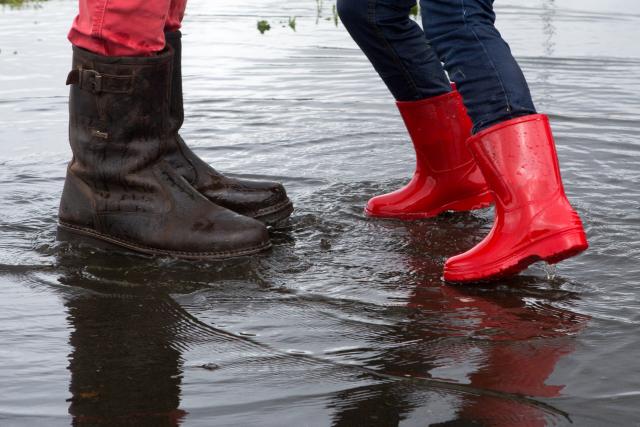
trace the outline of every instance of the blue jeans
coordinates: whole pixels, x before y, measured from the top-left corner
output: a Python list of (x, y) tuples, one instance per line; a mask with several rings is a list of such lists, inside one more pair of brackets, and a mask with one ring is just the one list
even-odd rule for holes
[(512, 55), (509, 47), (495, 27), (495, 14), (493, 10), (493, 0), (420, 0), (424, 32), (409, 16), (411, 8), (416, 5), (416, 0), (338, 0), (338, 13), (346, 28), (376, 69), (395, 98), (400, 101), (416, 101), (450, 92), (450, 83), (443, 69), (456, 84), (474, 125), (474, 133), (509, 119), (536, 113), (527, 83), (521, 70)]

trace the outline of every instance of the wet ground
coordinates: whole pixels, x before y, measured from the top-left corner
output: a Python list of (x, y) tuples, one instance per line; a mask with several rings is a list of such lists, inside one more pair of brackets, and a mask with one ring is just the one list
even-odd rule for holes
[[(520, 276), (488, 286), (445, 286), (440, 279), (444, 259), (479, 242), (491, 226), (492, 210), (409, 223), (365, 219), (361, 209), (370, 196), (399, 187), (411, 173), (414, 158), (398, 113), (381, 82), (344, 30), (333, 22), (331, 2), (324, 2), (319, 18), (314, 0), (222, 2), (192, 0), (183, 32), (187, 122), (183, 134), (200, 155), (222, 170), (241, 176), (283, 180), (298, 208), (285, 228), (273, 233), (274, 249), (261, 257), (214, 264), (151, 260), (56, 242), (56, 210), (68, 158), (65, 78), (71, 60), (65, 36), (77, 2), (59, 0), (19, 9), (0, 7), (0, 426), (70, 425), (317, 426), (472, 426), (640, 426), (640, 305), (637, 287), (640, 277), (640, 5), (633, 0), (507, 0), (497, 2), (499, 25), (528, 76), (539, 110), (551, 115), (568, 194), (585, 221), (592, 249), (551, 271), (537, 264)], [(255, 29), (258, 19), (267, 19), (273, 28), (262, 35)], [(296, 15), (296, 33), (287, 24)]]

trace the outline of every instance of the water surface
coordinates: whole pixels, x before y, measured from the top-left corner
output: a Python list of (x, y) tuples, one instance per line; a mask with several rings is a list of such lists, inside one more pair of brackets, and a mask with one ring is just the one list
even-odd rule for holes
[[(114, 425), (407, 426), (441, 425), (524, 426), (569, 425), (587, 426), (640, 425), (639, 300), (640, 244), (640, 5), (630, 0), (508, 0), (497, 2), (499, 26), (527, 74), (539, 110), (551, 115), (568, 195), (585, 221), (592, 249), (551, 271), (537, 264), (520, 276), (488, 286), (446, 286), (440, 279), (444, 259), (479, 242), (491, 227), (491, 210), (408, 223), (366, 219), (361, 210), (368, 197), (397, 188), (410, 176), (414, 156), (400, 118), (387, 91), (346, 32), (332, 21), (332, 2), (324, 2), (320, 17), (313, 0), (222, 2), (191, 0), (184, 30), (184, 65), (187, 121), (183, 134), (199, 154), (221, 170), (240, 176), (282, 180), (296, 203), (296, 212), (284, 228), (273, 233), (274, 250), (254, 258), (211, 264), (148, 259), (55, 242), (56, 212), (68, 158), (65, 76), (70, 67), (70, 49), (64, 35), (75, 12), (76, 2), (55, 0), (31, 8), (0, 8), (0, 391), (0, 426)], [(255, 25), (260, 18), (270, 21), (272, 29), (261, 36)], [(297, 32), (286, 25), (296, 15)]]

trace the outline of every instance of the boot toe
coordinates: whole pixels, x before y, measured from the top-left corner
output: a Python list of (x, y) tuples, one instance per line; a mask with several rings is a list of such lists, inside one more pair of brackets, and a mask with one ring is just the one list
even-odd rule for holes
[(369, 200), (365, 208), (365, 215), (372, 217), (403, 220), (409, 221), (435, 216), (434, 213), (421, 209), (420, 205), (406, 199), (400, 190), (395, 192), (374, 197)]
[(466, 256), (462, 254), (450, 258), (445, 262), (444, 271), (444, 280), (450, 282), (462, 282), (479, 280), (475, 273), (477, 272), (477, 265), (474, 267), (473, 263), (470, 263)]
[(202, 253), (210, 254), (211, 258), (222, 258), (249, 255), (266, 250), (271, 246), (268, 231), (264, 224), (256, 220), (229, 211), (224, 217), (210, 218), (196, 225), (194, 231), (194, 238), (188, 245), (193, 248), (193, 241), (199, 241), (198, 245)]
[(275, 220), (281, 220), (289, 216), (293, 210), (293, 206), (282, 184), (268, 181), (253, 181), (225, 178), (225, 186), (211, 186), (207, 188), (201, 188), (199, 191), (215, 204), (219, 205), (245, 216), (258, 219), (268, 225)]
[(277, 207), (291, 203), (289, 199), (286, 191), (283, 185), (277, 182), (271, 182), (267, 181), (265, 182), (261, 182), (258, 190), (260, 194), (257, 196), (262, 200), (255, 205), (260, 206), (263, 208), (258, 208), (256, 216), (260, 216), (261, 212), (267, 212), (272, 211)]
[(283, 185), (277, 182), (267, 181), (258, 182), (248, 181), (241, 181), (245, 191), (253, 192), (253, 199), (254, 211), (259, 212), (262, 210), (269, 210), (269, 208), (280, 205), (289, 201), (286, 191)]
[(236, 222), (234, 227), (223, 233), (226, 242), (228, 242), (228, 250), (235, 252), (249, 252), (254, 253), (266, 249), (271, 246), (269, 234), (265, 225), (261, 222), (248, 217), (238, 216), (243, 219)]
[(373, 217), (395, 217), (401, 214), (390, 201), (387, 195), (383, 195), (374, 197), (368, 201), (365, 207), (365, 211), (366, 215)]

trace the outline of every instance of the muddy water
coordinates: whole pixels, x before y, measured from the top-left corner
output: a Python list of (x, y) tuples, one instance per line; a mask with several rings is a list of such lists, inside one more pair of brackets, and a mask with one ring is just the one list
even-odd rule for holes
[[(640, 259), (640, 6), (633, 0), (509, 0), (498, 2), (499, 24), (528, 76), (539, 109), (552, 117), (568, 193), (585, 220), (593, 249), (551, 271), (537, 264), (519, 277), (483, 287), (445, 286), (440, 279), (443, 260), (478, 243), (491, 226), (492, 210), (409, 223), (366, 220), (361, 210), (368, 197), (399, 187), (412, 172), (412, 152), (399, 117), (384, 87), (343, 29), (332, 22), (331, 3), (326, 1), (319, 17), (313, 0), (220, 2), (192, 0), (186, 22), (184, 70), (188, 120), (183, 133), (199, 154), (220, 169), (240, 176), (278, 179), (286, 184), (298, 208), (285, 228), (273, 233), (274, 249), (263, 256), (216, 264), (152, 260), (55, 242), (56, 210), (68, 158), (65, 79), (71, 55), (65, 36), (76, 2), (55, 1), (20, 9), (0, 8), (0, 425), (131, 425), (392, 426), (457, 425), (514, 426), (577, 425), (581, 426), (640, 425), (639, 301)], [(273, 28), (263, 36), (256, 30), (257, 19), (268, 19)], [(288, 16), (296, 16), (297, 32), (287, 27)]]

